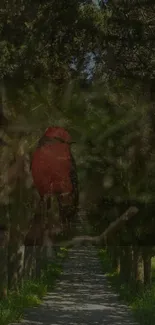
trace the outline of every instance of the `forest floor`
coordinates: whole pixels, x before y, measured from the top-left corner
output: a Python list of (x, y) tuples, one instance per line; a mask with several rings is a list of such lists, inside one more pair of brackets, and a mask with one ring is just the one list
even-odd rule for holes
[(64, 263), (63, 273), (57, 281), (57, 283), (54, 289), (46, 295), (41, 305), (37, 307), (26, 310), (23, 321), (19, 324), (26, 325), (78, 325), (76, 324), (84, 325), (88, 324), (93, 325), (136, 325), (131, 312), (127, 305), (121, 303), (118, 298), (118, 295), (113, 292), (105, 274), (103, 274), (102, 267), (98, 256), (97, 251), (93, 246), (88, 247), (76, 248), (70, 250), (67, 258)]

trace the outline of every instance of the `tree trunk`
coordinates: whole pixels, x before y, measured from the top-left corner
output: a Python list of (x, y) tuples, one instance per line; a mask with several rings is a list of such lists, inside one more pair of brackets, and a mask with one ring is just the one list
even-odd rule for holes
[(144, 279), (143, 264), (142, 255), (140, 247), (134, 246), (133, 249), (133, 279), (137, 286), (139, 286), (139, 284), (143, 283)]
[(0, 298), (4, 298), (7, 297), (8, 285), (8, 276), (7, 259), (7, 248), (5, 247), (0, 247), (0, 260), (4, 262), (1, 263), (0, 272)]
[(3, 127), (8, 126), (8, 121), (6, 117), (5, 116), (7, 103), (6, 102), (6, 90), (5, 85), (3, 80), (1, 80), (0, 83), (0, 127)]
[(45, 254), (45, 258), (48, 259), (52, 259), (54, 253), (52, 240), (50, 235), (50, 231), (47, 229), (46, 229), (43, 234), (43, 245)]
[(10, 232), (9, 250), (8, 255), (8, 267), (9, 271), (8, 278), (8, 283), (9, 289), (18, 290), (20, 286), (21, 286), (23, 281), (24, 267), (24, 257), (25, 251), (24, 238), (22, 234), (18, 228), (11, 227)]
[(1, 226), (0, 233), (0, 260), (2, 261), (0, 269), (0, 298), (5, 298), (7, 297), (8, 285), (8, 262), (7, 264), (8, 256), (8, 247), (9, 235), (9, 231), (6, 230), (8, 229), (2, 229), (2, 227)]
[(43, 262), (44, 251), (44, 247), (40, 245), (38, 246), (36, 246), (36, 277), (38, 281), (41, 277), (41, 274)]
[(123, 281), (127, 283), (130, 283), (132, 279), (132, 272), (133, 274), (132, 265), (132, 250), (131, 246), (124, 246), (120, 247), (120, 276)]
[(143, 250), (143, 258), (144, 274), (144, 285), (147, 286), (151, 285), (151, 255), (150, 248), (148, 247), (144, 247)]
[(36, 247), (34, 246), (25, 246), (25, 251), (24, 268), (24, 277), (28, 279), (34, 279), (36, 275), (35, 272), (36, 274), (36, 256), (35, 251)]
[(112, 265), (113, 269), (117, 271), (118, 274), (120, 270), (120, 256), (119, 252), (120, 254), (119, 247), (117, 246), (112, 246), (111, 257)]

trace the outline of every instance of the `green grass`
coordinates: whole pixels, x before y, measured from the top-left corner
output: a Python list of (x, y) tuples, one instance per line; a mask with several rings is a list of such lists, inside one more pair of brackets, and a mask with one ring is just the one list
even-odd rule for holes
[(122, 282), (118, 274), (113, 270), (110, 259), (107, 254), (105, 250), (101, 249), (99, 252), (99, 256), (101, 261), (104, 273), (106, 273), (108, 281), (110, 282), (115, 292), (118, 292), (121, 300), (125, 301), (131, 308), (134, 314), (135, 318), (139, 323), (141, 325), (155, 325), (155, 258), (152, 259), (152, 284), (151, 288), (146, 289), (142, 288), (141, 287), (139, 291), (136, 291), (134, 286), (120, 283)]
[(43, 269), (40, 280), (38, 281), (29, 280), (24, 282), (22, 287), (18, 293), (9, 291), (7, 299), (0, 301), (0, 325), (7, 325), (11, 323), (17, 322), (21, 320), (23, 316), (25, 308), (31, 307), (35, 307), (41, 303), (42, 299), (46, 294), (48, 290), (52, 290), (55, 284), (56, 280), (60, 275), (62, 273), (62, 269), (61, 265), (62, 261), (67, 255), (67, 250), (62, 247), (57, 255), (58, 258), (56, 262), (44, 262)]

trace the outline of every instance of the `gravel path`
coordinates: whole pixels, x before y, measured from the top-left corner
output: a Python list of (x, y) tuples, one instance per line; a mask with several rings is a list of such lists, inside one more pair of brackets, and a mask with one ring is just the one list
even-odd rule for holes
[(88, 325), (86, 324), (95, 325), (137, 325), (133, 320), (132, 315), (127, 306), (120, 303), (116, 294), (113, 293), (107, 281), (105, 276), (102, 272), (101, 266), (94, 247), (86, 247), (69, 250), (69, 257), (65, 262), (63, 274), (58, 282), (54, 292), (48, 293), (44, 300), (42, 305), (36, 308), (29, 309), (21, 325)]

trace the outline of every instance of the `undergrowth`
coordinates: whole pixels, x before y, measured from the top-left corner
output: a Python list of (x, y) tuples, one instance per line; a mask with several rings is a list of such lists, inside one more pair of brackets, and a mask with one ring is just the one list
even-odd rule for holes
[(61, 264), (63, 259), (66, 257), (67, 251), (65, 248), (61, 248), (60, 252), (56, 254), (57, 256), (56, 262), (44, 262), (41, 278), (37, 281), (38, 280), (25, 280), (22, 287), (18, 293), (10, 291), (7, 298), (0, 301), (0, 325), (7, 325), (11, 323), (20, 321), (23, 316), (25, 308), (31, 307), (35, 307), (41, 303), (43, 297), (46, 295), (47, 291), (52, 289), (57, 279), (62, 272), (62, 268)]
[[(107, 253), (103, 248), (99, 252), (100, 259), (102, 264), (103, 271), (107, 274), (107, 278), (115, 292), (119, 293), (119, 295), (120, 299), (127, 303), (131, 308), (135, 316), (135, 318), (139, 323), (141, 325), (155, 325), (155, 276), (152, 277), (152, 285), (151, 287), (146, 289), (143, 287), (140, 288), (139, 291), (136, 290), (134, 285), (122, 283), (118, 273), (112, 268), (112, 265), (109, 257)], [(153, 259), (152, 266), (152, 273), (154, 276), (155, 272), (155, 259)]]

